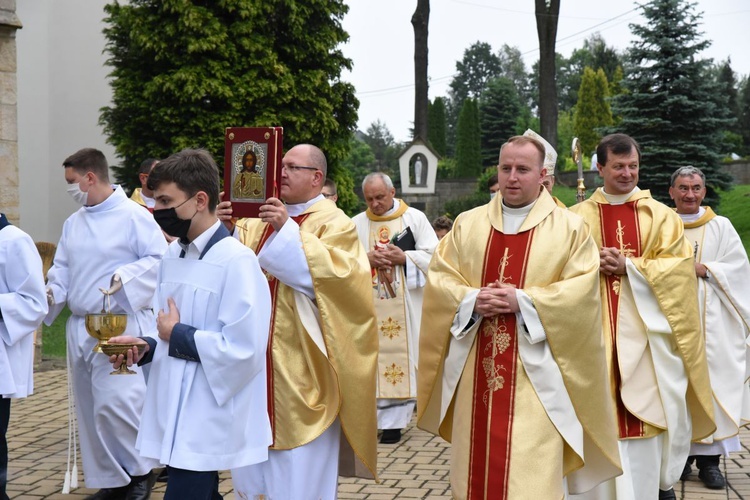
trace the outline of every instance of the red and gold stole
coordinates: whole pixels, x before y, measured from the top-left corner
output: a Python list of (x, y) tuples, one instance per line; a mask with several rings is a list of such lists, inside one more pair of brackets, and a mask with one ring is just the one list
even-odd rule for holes
[[(615, 247), (627, 258), (641, 256), (640, 232), (637, 208), (637, 201), (619, 205), (599, 204), (602, 240), (605, 247)], [(621, 384), (617, 348), (617, 332), (619, 321), (619, 297), (621, 285), (621, 276), (615, 275), (606, 276), (607, 294), (607, 305), (609, 317), (613, 369), (614, 373), (615, 391), (619, 437), (623, 438), (642, 437), (644, 431), (643, 422), (626, 409), (622, 401), (619, 389)]]
[[(482, 320), (476, 342), (476, 361), (474, 373), (474, 385), (469, 466), (468, 499), (486, 499), (491, 492), (493, 498), (507, 498), (515, 388), (517, 353), (516, 314), (503, 314)], [(523, 288), (527, 259), (533, 236), (533, 229), (514, 235), (507, 235), (495, 230), (491, 232), (486, 249), (482, 284), (486, 286), (497, 281)]]
[[(270, 446), (272, 447), (275, 442), (275, 424), (273, 380), (274, 375), (272, 353), (274, 326), (275, 322), (277, 299), (277, 295), (279, 280), (265, 270), (262, 270), (268, 281), (272, 302), (272, 306), (270, 326), (266, 357), (267, 383), (267, 407), (272, 430), (273, 441)], [(271, 224), (267, 224), (255, 250), (257, 256), (265, 244), (275, 230)], [(309, 214), (302, 214), (302, 215), (291, 217), (300, 227)]]

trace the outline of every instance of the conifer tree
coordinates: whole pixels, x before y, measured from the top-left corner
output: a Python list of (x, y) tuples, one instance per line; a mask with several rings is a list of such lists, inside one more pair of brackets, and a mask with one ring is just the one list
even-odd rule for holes
[(436, 97), (429, 107), (428, 130), (428, 140), (437, 153), (444, 157), (446, 153), (446, 110), (444, 97)]
[(595, 72), (589, 67), (585, 67), (578, 95), (578, 100), (574, 114), (574, 132), (579, 139), (585, 156), (590, 156), (595, 150), (598, 143), (602, 136), (599, 129), (613, 125), (612, 115), (608, 98), (609, 88), (605, 72), (600, 68)]
[(486, 168), (497, 164), (501, 145), (516, 133), (516, 126), (521, 115), (521, 103), (513, 82), (509, 78), (501, 77), (490, 81), (479, 102), (481, 142), (482, 166)]
[(639, 186), (650, 190), (656, 199), (669, 203), (668, 188), (671, 175), (679, 166), (692, 165), (701, 169), (707, 177), (707, 204), (717, 206), (719, 199), (716, 189), (727, 189), (731, 187), (731, 176), (721, 169), (721, 157), (718, 150), (727, 122), (724, 102), (715, 79), (707, 76), (711, 61), (700, 59), (699, 53), (709, 45), (710, 41), (700, 39), (701, 34), (698, 29), (700, 15), (694, 12), (694, 5), (686, 0), (653, 0), (639, 7), (647, 22), (643, 25), (630, 25), (636, 39), (628, 50), (629, 72), (623, 84), (627, 92), (613, 98), (613, 113), (622, 117), (615, 131), (629, 134), (640, 143), (642, 154)]
[(471, 98), (466, 98), (460, 112), (457, 127), (456, 150), (456, 177), (461, 178), (472, 178), (477, 177), (481, 174), (482, 168), (480, 129), (477, 105), (475, 100)]

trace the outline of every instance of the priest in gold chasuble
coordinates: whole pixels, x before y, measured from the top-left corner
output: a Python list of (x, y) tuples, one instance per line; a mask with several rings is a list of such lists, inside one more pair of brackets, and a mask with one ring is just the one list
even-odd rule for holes
[(621, 473), (614, 420), (608, 384), (598, 296), (598, 251), (582, 218), (558, 207), (542, 185), (544, 148), (534, 137), (512, 137), (501, 149), (498, 173), (501, 194), (486, 205), (458, 215), (451, 232), (440, 241), (430, 265), (424, 300), (418, 376), (418, 426), (452, 442), (451, 485), (454, 499), (562, 499), (567, 491), (580, 494)]
[(422, 307), (422, 298), (429, 263), (438, 240), (434, 230), (424, 213), (407, 205), (404, 201), (394, 197), (395, 191), (391, 179), (384, 173), (371, 173), (362, 181), (363, 193), (369, 209), (353, 218), (360, 239), (367, 253), (372, 275), (372, 296), (378, 321), (379, 347), (377, 384), (378, 429), (382, 429), (381, 443), (392, 444), (401, 440), (401, 430), (407, 426), (413, 417), (416, 400), (416, 374), (418, 339)]
[(623, 133), (604, 137), (597, 148), (598, 168), (604, 183), (589, 199), (569, 209), (585, 219), (600, 250), (600, 292), (603, 309), (602, 321), (607, 354), (610, 386), (614, 397), (611, 403), (617, 418), (620, 451), (624, 474), (609, 484), (601, 486), (591, 498), (641, 499), (646, 498), (674, 498), (673, 485), (679, 480), (692, 439), (701, 439), (715, 430), (704, 343), (700, 330), (692, 247), (684, 237), (682, 222), (671, 209), (651, 198), (650, 193), (637, 187), (640, 152), (636, 141)]
[(297, 145), (283, 157), (280, 194), (284, 202), (272, 197), (261, 207), (260, 218), (238, 220), (234, 232), (241, 241), (256, 252), (269, 281), (273, 307), (267, 359), (268, 387), (268, 409), (272, 427), (273, 440), (268, 462), (231, 471), (235, 489), (246, 498), (335, 498), (338, 475), (374, 478), (376, 474), (377, 446), (375, 384), (378, 343), (371, 293), (369, 266), (352, 221), (321, 193), (327, 167), (324, 154), (313, 145)]

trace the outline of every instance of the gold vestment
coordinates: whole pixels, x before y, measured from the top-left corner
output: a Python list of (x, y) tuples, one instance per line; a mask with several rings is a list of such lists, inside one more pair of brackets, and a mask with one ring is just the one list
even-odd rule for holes
[[(683, 235), (683, 224), (675, 212), (652, 198), (648, 190), (640, 190), (633, 194), (626, 202), (637, 202), (636, 210), (639, 228), (640, 256), (629, 258), (647, 281), (657, 300), (659, 307), (669, 323), (676, 348), (683, 362), (688, 378), (687, 404), (692, 418), (692, 436), (694, 441), (710, 435), (715, 429), (704, 340), (701, 335), (692, 247)], [(587, 221), (597, 245), (602, 246), (602, 224), (599, 205), (609, 205), (600, 188), (588, 199), (570, 208), (572, 212), (579, 214)], [(610, 383), (614, 396), (619, 389), (615, 384), (612, 338), (609, 334), (613, 320), (608, 313), (608, 309), (604, 306), (602, 317), (604, 336), (607, 347), (607, 356)], [(644, 422), (643, 438), (652, 437), (663, 430)], [(608, 290), (606, 276), (600, 276), (600, 293), (606, 304)], [(620, 278), (625, 282), (629, 278), (625, 275)]]
[[(532, 242), (527, 254), (523, 290), (532, 300), (546, 335), (546, 341), (558, 366), (578, 420), (582, 426), (584, 438), (605, 462), (593, 473), (598, 483), (621, 473), (616, 438), (615, 425), (606, 378), (606, 364), (600, 321), (601, 310), (597, 295), (599, 259), (597, 250), (583, 221), (565, 210), (559, 209), (550, 195), (543, 190), (518, 232), (533, 230)], [(465, 387), (473, 385), (477, 339), (464, 365), (455, 395), (444, 395), (442, 382), (452, 337), (450, 330), (459, 306), (467, 293), (483, 286), (483, 268), (499, 263), (486, 262), (488, 242), (493, 230), (503, 232), (501, 197), (497, 196), (490, 203), (459, 215), (451, 232), (439, 243), (430, 266), (425, 292), (420, 341), (418, 380), (418, 426), (453, 443), (451, 482), (456, 499), (465, 496), (469, 464), (466, 457), (472, 439), (487, 439), (485, 435), (473, 436), (467, 427), (471, 421), (471, 396)], [(508, 453), (509, 467), (507, 498), (562, 498), (562, 477), (587, 465), (565, 442), (547, 416), (519, 358), (515, 383), (517, 387), (513, 410), (513, 433)], [(441, 399), (452, 397), (445, 416), (441, 419)], [(547, 484), (548, 478), (557, 484)]]
[[(293, 289), (279, 282), (275, 298), (270, 340), (272, 365), (268, 374), (272, 382), (272, 425), (274, 432), (273, 450), (292, 449), (310, 442), (319, 436), (339, 417), (343, 434), (340, 475), (376, 478), (377, 434), (375, 389), (378, 346), (377, 329), (372, 301), (369, 263), (352, 221), (329, 200), (320, 200), (301, 214), (300, 230), (301, 242), (311, 273), (320, 325), (327, 352), (327, 358), (307, 333), (297, 312)], [(237, 224), (241, 242), (256, 251), (268, 225), (255, 218), (239, 220)]]

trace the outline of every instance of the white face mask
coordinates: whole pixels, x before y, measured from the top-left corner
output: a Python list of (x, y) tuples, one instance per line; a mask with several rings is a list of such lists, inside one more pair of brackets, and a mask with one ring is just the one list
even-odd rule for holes
[(494, 199), (497, 193), (495, 192), (491, 192), (490, 194), (490, 198), (491, 200)]
[(88, 192), (83, 192), (80, 188), (80, 183), (74, 183), (67, 186), (67, 191), (74, 200), (81, 205), (86, 205), (88, 196)]

